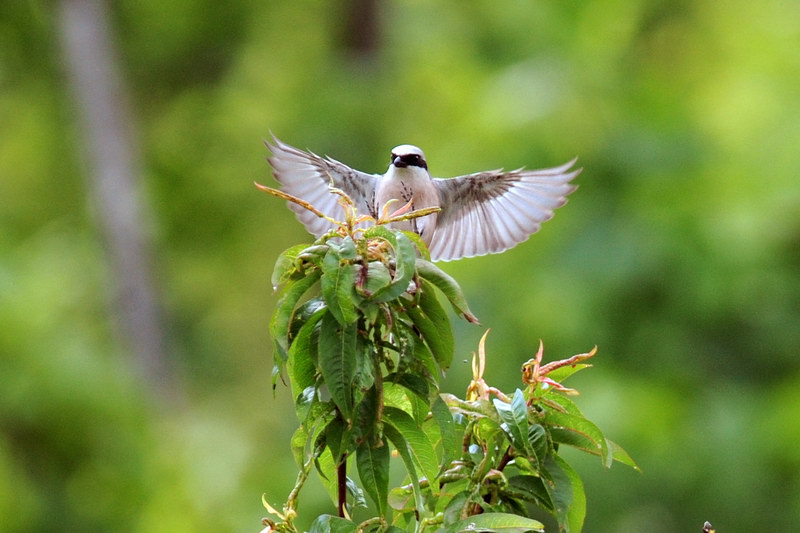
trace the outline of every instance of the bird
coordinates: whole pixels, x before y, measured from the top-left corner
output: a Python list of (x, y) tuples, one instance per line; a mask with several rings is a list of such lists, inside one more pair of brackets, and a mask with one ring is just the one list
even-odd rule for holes
[[(397, 207), (410, 203), (413, 210), (440, 206), (440, 211), (414, 219), (392, 223), (392, 228), (416, 232), (428, 247), (432, 261), (447, 261), (502, 252), (526, 240), (540, 229), (541, 224), (553, 217), (555, 209), (564, 205), (568, 197), (578, 187), (571, 182), (583, 169), (573, 169), (577, 158), (557, 167), (537, 170), (520, 169), (509, 171), (497, 169), (448, 178), (431, 178), (424, 152), (418, 146), (403, 144), (392, 149), (388, 169), (383, 175), (360, 172), (328, 156), (322, 157), (286, 144), (273, 135), (272, 141), (264, 141), (271, 154), (268, 161), (282, 190), (311, 204), (324, 214), (336, 220), (342, 220), (343, 208), (338, 204), (339, 196), (330, 190), (330, 186), (336, 187), (350, 196), (360, 214), (368, 214), (377, 219), (384, 205), (391, 200), (398, 200)], [(333, 229), (333, 223), (290, 201), (289, 207), (312, 236), (319, 237)]]

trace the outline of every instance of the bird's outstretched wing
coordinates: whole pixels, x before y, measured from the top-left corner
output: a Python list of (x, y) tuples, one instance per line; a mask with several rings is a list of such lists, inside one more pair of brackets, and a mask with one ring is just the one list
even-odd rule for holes
[(558, 167), (539, 170), (489, 171), (447, 179), (433, 179), (439, 193), (442, 210), (438, 215), (436, 227), (429, 247), (432, 259), (444, 261), (501, 252), (526, 240), (539, 229), (542, 223), (552, 218), (554, 209), (566, 204), (566, 197), (578, 187), (569, 183), (582, 169), (570, 170), (576, 159)]
[[(315, 154), (301, 150), (286, 144), (273, 136), (273, 142), (264, 142), (273, 155), (267, 159), (274, 170), (274, 175), (284, 191), (310, 203), (324, 214), (337, 220), (344, 220), (344, 212), (338, 201), (340, 197), (329, 190), (329, 184), (340, 189), (353, 199), (359, 213), (375, 215), (374, 199), (376, 184), (379, 176), (364, 173), (353, 169), (329, 157), (321, 157)], [(311, 234), (318, 237), (332, 229), (333, 225), (296, 204), (289, 202), (288, 206)]]

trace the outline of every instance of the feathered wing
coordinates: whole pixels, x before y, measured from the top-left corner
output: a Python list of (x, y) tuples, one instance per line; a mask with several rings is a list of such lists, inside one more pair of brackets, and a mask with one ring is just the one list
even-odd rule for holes
[(530, 171), (522, 169), (506, 172), (496, 170), (467, 175), (449, 179), (433, 179), (438, 190), (442, 207), (429, 248), (433, 260), (450, 260), (501, 252), (527, 240), (530, 235), (538, 231), (542, 223), (552, 218), (555, 209), (565, 204), (567, 196), (578, 187), (569, 182), (580, 173), (582, 169), (570, 170), (576, 161), (575, 159), (559, 167)]
[[(354, 200), (359, 214), (375, 214), (374, 200), (376, 185), (379, 176), (364, 173), (353, 169), (329, 157), (324, 157), (292, 147), (273, 137), (273, 142), (265, 143), (273, 155), (267, 159), (274, 170), (274, 176), (281, 185), (282, 190), (310, 203), (324, 214), (337, 220), (344, 220), (344, 212), (338, 201), (340, 196), (330, 191), (329, 186), (332, 182), (333, 186), (342, 190)], [(309, 211), (289, 201), (288, 206), (311, 234), (318, 237), (332, 229), (333, 225), (326, 220), (318, 217)]]

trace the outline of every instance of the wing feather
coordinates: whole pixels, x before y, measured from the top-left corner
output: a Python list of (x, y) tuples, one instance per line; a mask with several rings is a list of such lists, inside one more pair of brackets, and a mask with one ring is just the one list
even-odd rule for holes
[(546, 208), (540, 207), (541, 203), (533, 204), (530, 196), (523, 191), (511, 190), (508, 195), (509, 205), (513, 207), (522, 218), (529, 221), (533, 224), (539, 224), (552, 218), (552, 212)]
[(501, 169), (467, 175), (449, 179), (434, 179), (440, 198), (442, 209), (438, 216), (436, 228), (431, 240), (430, 251), (434, 260), (448, 260), (500, 252), (528, 239), (530, 235), (539, 230), (542, 223), (553, 217), (553, 210), (565, 204), (567, 196), (578, 187), (570, 183), (582, 170), (570, 170), (577, 160), (573, 160), (553, 168), (529, 171), (522, 169), (506, 172)]
[[(482, 229), (481, 234), (484, 242), (496, 241), (499, 237), (495, 226), (490, 224), (481, 224)], [(494, 205), (490, 202), (488, 203), (479, 204), (480, 218), (483, 219), (491, 219), (495, 214)]]
[[(343, 210), (338, 202), (339, 196), (331, 192), (329, 188), (331, 184), (345, 192), (353, 199), (360, 214), (375, 214), (374, 198), (378, 175), (364, 173), (353, 169), (329, 157), (321, 157), (313, 153), (301, 150), (282, 142), (273, 135), (273, 142), (264, 142), (273, 155), (268, 160), (274, 171), (274, 176), (285, 192), (309, 202), (326, 215), (337, 220), (342, 220), (344, 216)], [(318, 237), (332, 229), (333, 225), (326, 220), (318, 217), (302, 207), (290, 202), (288, 206), (311, 234)]]
[[(498, 213), (496, 210), (495, 218), (498, 231), (498, 238), (496, 241), (487, 243), (490, 248), (506, 249), (512, 246), (518, 242), (515, 238), (514, 231), (511, 223), (510, 216), (508, 216), (504, 213)], [(525, 239), (525, 234), (516, 239)]]
[(457, 222), (452, 240), (452, 249), (454, 254), (463, 255), (465, 246), (468, 239), (472, 238), (469, 232), (468, 216), (466, 216)]
[(504, 217), (501, 215), (497, 218), (504, 218), (510, 239), (507, 243), (512, 245), (527, 238), (528, 234), (524, 225), (525, 218), (520, 216), (520, 214), (517, 210), (511, 209), (505, 213), (509, 216)]

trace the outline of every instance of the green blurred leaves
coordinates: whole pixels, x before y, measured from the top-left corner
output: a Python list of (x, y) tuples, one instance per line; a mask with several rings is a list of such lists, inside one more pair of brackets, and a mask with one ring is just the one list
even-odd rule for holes
[[(114, 16), (139, 126), (147, 196), (156, 212), (160, 283), (173, 324), (176, 361), (192, 390), (191, 410), (173, 421), (165, 411), (151, 412), (107, 321), (108, 279), (102, 243), (85, 195), (86, 177), (57, 54), (56, 10), (37, 2), (4, 2), (0, 9), (3, 77), (0, 143), (2, 364), (5, 455), (12, 466), (0, 483), (19, 498), (0, 521), (23, 530), (46, 530), (54, 512), (65, 529), (149, 528), (175, 524), (197, 531), (252, 528), (251, 502), (276, 466), (243, 455), (241, 463), (253, 473), (241, 483), (226, 483), (228, 453), (163, 464), (162, 457), (182, 456), (197, 421), (222, 416), (226, 424), (205, 427), (204, 437), (233, 438), (240, 450), (260, 429), (250, 411), (263, 379), (264, 267), (304, 232), (282, 206), (268, 206), (250, 191), (250, 181), (267, 176), (260, 140), (271, 130), (368, 172), (383, 171), (387, 147), (409, 140), (427, 150), (433, 171), (442, 176), (498, 166), (543, 165), (577, 153), (587, 171), (579, 192), (544, 232), (508, 254), (449, 265), (484, 320), (496, 329), (505, 359), (541, 335), (563, 344), (586, 333), (614, 355), (597, 392), (583, 391), (602, 420), (626, 405), (629, 416), (609, 418), (628, 444), (647, 454), (648, 474), (591, 511), (591, 531), (611, 531), (620, 520), (664, 520), (665, 529), (691, 530), (686, 517), (714, 506), (725, 520), (748, 530), (798, 528), (794, 493), (785, 487), (784, 471), (798, 466), (796, 428), (781, 411), (761, 419), (754, 411), (761, 402), (799, 406), (795, 351), (798, 344), (797, 146), (800, 136), (796, 90), (795, 2), (698, 2), (669, 9), (647, 2), (524, 3), (414, 4), (415, 17), (393, 16), (371, 61), (346, 56), (340, 45), (341, 17), (330, 17), (328, 3), (163, 2), (116, 3)], [(667, 438), (683, 455), (679, 472), (661, 448)], [(125, 490), (95, 500), (91, 487), (124, 484)], [(685, 484), (720, 481), (685, 502)], [(587, 487), (606, 490), (606, 473), (587, 471)], [(516, 363), (496, 369), (498, 379), (511, 384)], [(750, 431), (756, 418), (774, 439), (759, 439)], [(275, 428), (263, 444), (272, 448), (288, 435)], [(196, 483), (216, 490), (198, 505)], [(56, 476), (36, 476), (44, 456)], [(161, 435), (164, 426), (181, 428), (187, 436)], [(458, 331), (460, 353), (473, 341)], [(689, 509), (666, 516), (646, 509)], [(400, 3), (390, 9), (397, 16), (410, 6)], [(390, 121), (375, 118), (400, 107)], [(117, 428), (115, 438), (104, 438), (107, 426)], [(142, 502), (132, 514), (129, 501)]]

